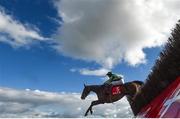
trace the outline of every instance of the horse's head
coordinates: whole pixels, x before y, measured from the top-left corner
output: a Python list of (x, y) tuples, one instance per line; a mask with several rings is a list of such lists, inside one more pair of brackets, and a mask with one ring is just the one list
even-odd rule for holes
[(90, 92), (90, 91), (89, 87), (84, 84), (84, 88), (82, 93), (81, 98), (82, 99), (84, 100), (88, 95)]

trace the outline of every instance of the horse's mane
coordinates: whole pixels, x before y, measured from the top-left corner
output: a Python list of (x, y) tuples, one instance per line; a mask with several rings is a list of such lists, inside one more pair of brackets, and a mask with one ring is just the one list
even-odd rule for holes
[(133, 110), (134, 114), (137, 115), (139, 111), (157, 96), (180, 75), (180, 21), (177, 22), (175, 29), (173, 29), (170, 37), (168, 40), (167, 44), (164, 46), (164, 50), (161, 52), (159, 57), (156, 61), (155, 65), (153, 66), (152, 70), (148, 76), (143, 87), (141, 88), (141, 92), (136, 96), (133, 105), (134, 109)]

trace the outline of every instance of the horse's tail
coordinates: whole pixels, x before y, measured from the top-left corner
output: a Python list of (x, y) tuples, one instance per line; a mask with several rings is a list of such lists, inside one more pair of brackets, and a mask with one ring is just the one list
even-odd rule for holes
[(133, 81), (133, 83), (138, 83), (136, 84), (143, 85), (144, 83), (144, 82), (136, 80), (137, 81)]

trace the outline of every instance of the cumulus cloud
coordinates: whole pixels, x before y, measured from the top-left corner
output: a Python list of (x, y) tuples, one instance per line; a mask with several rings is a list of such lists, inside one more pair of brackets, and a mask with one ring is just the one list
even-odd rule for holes
[(106, 75), (109, 70), (110, 72), (110, 70), (105, 68), (93, 69), (84, 68), (80, 69), (76, 68), (72, 68), (71, 70), (70, 68), (70, 72), (74, 72), (72, 73), (76, 72), (80, 73), (82, 75), (94, 76), (98, 76), (103, 77)]
[(132, 66), (135, 66), (139, 64), (146, 63), (146, 55), (142, 49), (162, 46), (165, 43), (170, 32), (170, 30), (180, 17), (179, 13), (180, 9), (179, 5), (180, 1), (176, 0), (135, 0), (76, 0), (72, 1), (64, 0), (55, 0), (54, 5), (57, 9), (60, 17), (62, 17), (64, 21), (62, 25), (59, 29), (54, 36), (57, 40), (57, 44), (54, 47), (59, 51), (65, 55), (69, 56), (74, 58), (81, 59), (88, 61), (93, 61), (99, 64), (104, 68), (111, 69), (117, 64), (123, 61), (127, 63)]
[[(85, 75), (94, 76), (98, 76), (105, 77), (108, 72), (110, 71), (110, 70), (103, 68), (93, 70), (95, 69), (89, 69), (83, 68), (85, 69), (78, 69), (80, 70), (76, 69), (72, 69), (69, 71), (73, 72), (77, 72), (77, 70), (80, 74)], [(116, 75), (117, 75), (123, 78), (124, 76), (121, 74), (116, 73)], [(105, 79), (103, 78), (105, 80), (107, 79), (105, 78)]]
[[(57, 118), (64, 117), (83, 117), (84, 114), (89, 105), (90, 105), (91, 101), (96, 100), (97, 97), (94, 95), (89, 96), (86, 100), (81, 100), (80, 98), (80, 94), (78, 93), (67, 93), (63, 92), (59, 93), (46, 92), (37, 90), (32, 90), (28, 89), (24, 90), (18, 90), (7, 88), (2, 88), (1, 86), (0, 91), (0, 118), (9, 117), (7, 118), (17, 117), (15, 118), (22, 117), (59, 117)], [(90, 117), (133, 117), (132, 112), (126, 99), (124, 98), (119, 101), (114, 103), (115, 104), (109, 104), (99, 105), (93, 108), (94, 112), (94, 114), (89, 116)]]
[(83, 75), (87, 75), (100, 76), (105, 76), (109, 70), (102, 68), (100, 69), (95, 70), (85, 69), (81, 69), (79, 72)]
[(30, 25), (24, 25), (17, 20), (13, 18), (14, 17), (5, 13), (2, 7), (0, 7), (0, 42), (4, 42), (9, 44), (14, 47), (23, 46), (32, 43), (34, 41), (41, 41), (47, 39), (43, 37), (38, 33), (38, 29), (36, 28), (32, 29), (31, 27), (30, 29)]

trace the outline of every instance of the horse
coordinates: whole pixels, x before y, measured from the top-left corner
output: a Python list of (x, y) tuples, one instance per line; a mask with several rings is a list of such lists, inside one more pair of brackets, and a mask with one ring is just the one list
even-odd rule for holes
[[(122, 84), (116, 85), (114, 86), (118, 86), (120, 90), (120, 92), (119, 94), (115, 94), (115, 95), (111, 93), (111, 91), (112, 85), (109, 85), (107, 89), (107, 86), (101, 85), (89, 85), (89, 86), (84, 84), (84, 87), (81, 97), (82, 100), (86, 100), (85, 99), (89, 94), (91, 91), (95, 93), (96, 93), (98, 100), (92, 101), (91, 104), (87, 110), (84, 116), (87, 116), (90, 110), (91, 115), (93, 113), (92, 108), (93, 106), (106, 103), (111, 103), (115, 102), (119, 100), (125, 96), (127, 97), (127, 99), (131, 106), (133, 105), (131, 105), (135, 97), (140, 91), (141, 88), (144, 83), (141, 81), (131, 81), (133, 82), (129, 82)], [(132, 106), (131, 108), (133, 109)]]

